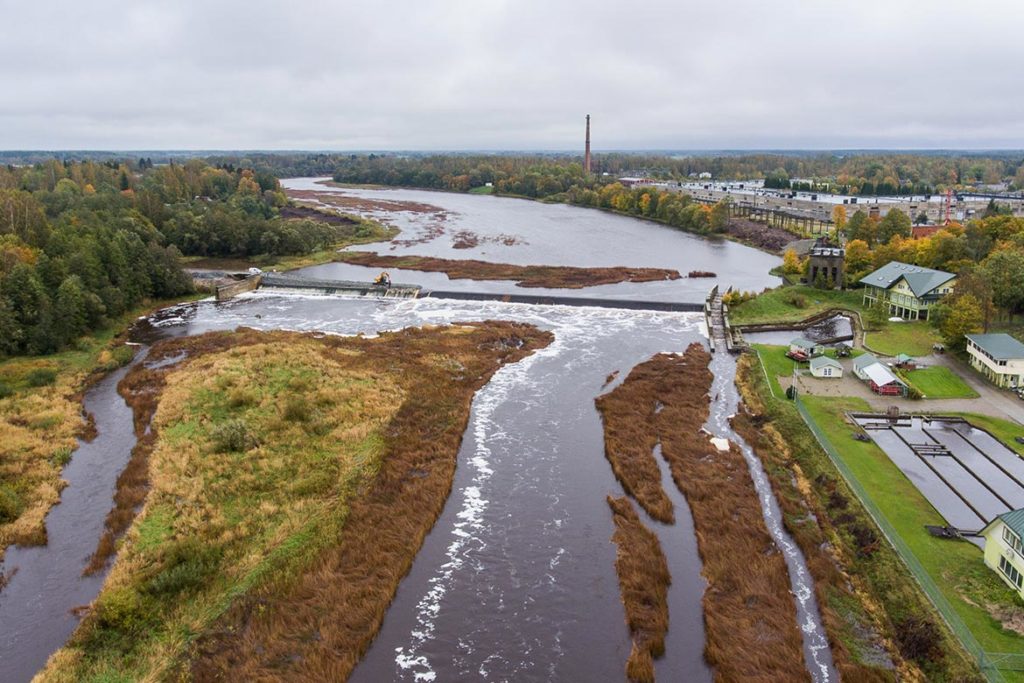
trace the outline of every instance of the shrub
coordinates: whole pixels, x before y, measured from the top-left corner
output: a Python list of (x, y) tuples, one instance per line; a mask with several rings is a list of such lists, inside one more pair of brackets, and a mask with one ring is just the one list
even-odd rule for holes
[(213, 443), (215, 452), (221, 453), (246, 451), (258, 444), (251, 432), (246, 421), (241, 419), (231, 419), (213, 427), (210, 432), (210, 438)]
[(291, 397), (286, 402), (283, 411), (283, 418), (288, 421), (293, 422), (304, 422), (310, 419), (311, 415), (311, 409), (310, 405), (306, 400), (296, 397)]
[(784, 298), (784, 302), (798, 309), (803, 309), (807, 307), (808, 303), (807, 298), (802, 294), (795, 292), (789, 292)]
[(37, 368), (28, 373), (25, 380), (29, 387), (40, 387), (53, 384), (56, 380), (57, 374), (56, 370), (48, 368)]
[(50, 460), (55, 466), (62, 467), (66, 465), (71, 460), (73, 449), (67, 446), (63, 446), (55, 450), (51, 455)]
[(922, 617), (916, 616), (910, 616), (902, 621), (896, 630), (897, 639), (901, 654), (906, 658), (922, 663), (934, 662), (940, 660), (944, 655), (941, 645), (941, 634), (935, 623)]
[(22, 504), (18, 495), (8, 485), (0, 484), (0, 523), (6, 523), (12, 521), (17, 518), (22, 509)]
[(145, 584), (142, 590), (149, 595), (173, 595), (202, 586), (217, 571), (220, 561), (220, 550), (215, 547), (205, 546), (195, 539), (188, 539), (171, 545), (163, 561), (163, 568)]
[(240, 408), (256, 404), (258, 400), (258, 396), (254, 390), (247, 388), (238, 388), (229, 392), (227, 402), (229, 407), (234, 408)]
[(12, 387), (7, 383), (3, 381), (0, 381), (0, 399), (6, 398), (13, 395), (14, 391)]

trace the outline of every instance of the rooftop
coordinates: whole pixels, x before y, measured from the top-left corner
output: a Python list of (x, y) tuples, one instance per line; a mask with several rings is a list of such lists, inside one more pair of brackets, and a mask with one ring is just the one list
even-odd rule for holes
[(879, 362), (875, 356), (869, 353), (864, 353), (853, 360), (853, 365), (856, 370), (860, 370), (868, 366)]
[(1024, 359), (1024, 344), (1006, 333), (992, 333), (988, 334), (966, 334), (967, 338), (996, 360), (1003, 360)]
[(894, 285), (901, 278), (905, 279), (915, 295), (919, 297), (924, 296), (936, 288), (954, 278), (955, 274), (900, 262), (893, 261), (862, 278), (859, 282), (868, 285), (888, 289)]
[(812, 359), (811, 360), (809, 365), (812, 370), (818, 369), (824, 367), (829, 367), (841, 369), (842, 365), (834, 359), (826, 356), (820, 356)]
[(820, 344), (802, 337), (798, 337), (791, 340), (790, 345), (792, 346), (796, 346), (800, 348), (812, 349), (820, 345)]
[(1001, 514), (998, 518), (1004, 522), (1007, 526), (1019, 536), (1024, 537), (1024, 508), (1014, 510)]
[(863, 371), (874, 384), (881, 387), (893, 383), (905, 384), (901, 380), (890, 371), (886, 366), (877, 362), (864, 368)]

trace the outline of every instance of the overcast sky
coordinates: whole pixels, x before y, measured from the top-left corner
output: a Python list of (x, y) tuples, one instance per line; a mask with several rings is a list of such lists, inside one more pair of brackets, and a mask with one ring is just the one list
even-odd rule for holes
[(584, 114), (593, 115), (593, 149), (886, 148), (1024, 148), (1024, 4), (1014, 1), (794, 0), (627, 0), (323, 1), (133, 1), (0, 0), (0, 149), (574, 149), (582, 144)]

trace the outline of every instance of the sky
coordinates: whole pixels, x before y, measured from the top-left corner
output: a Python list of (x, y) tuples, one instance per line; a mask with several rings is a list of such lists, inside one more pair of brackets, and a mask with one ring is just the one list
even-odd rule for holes
[(1024, 95), (1020, 75), (1024, 54), (1024, 4), (1015, 1), (821, 0), (612, 0), (309, 1), (219, 0), (48, 1), (0, 0), (0, 149), (570, 150), (582, 146), (584, 115), (592, 114), (593, 150), (640, 149), (1024, 149)]

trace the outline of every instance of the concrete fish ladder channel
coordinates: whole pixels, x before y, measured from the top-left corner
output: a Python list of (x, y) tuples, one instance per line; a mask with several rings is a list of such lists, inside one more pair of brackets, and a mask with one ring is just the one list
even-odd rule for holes
[(747, 462), (761, 505), (766, 525), (773, 539), (782, 552), (787, 565), (799, 623), (802, 632), (805, 660), (812, 679), (817, 683), (829, 683), (839, 680), (815, 595), (813, 581), (801, 551), (783, 526), (781, 511), (761, 462), (748, 444), (732, 430), (729, 419), (738, 410), (739, 398), (735, 384), (736, 364), (733, 356), (722, 351), (712, 355), (711, 368), (714, 378), (711, 390), (713, 396), (706, 428), (715, 436), (728, 439), (737, 444)]

